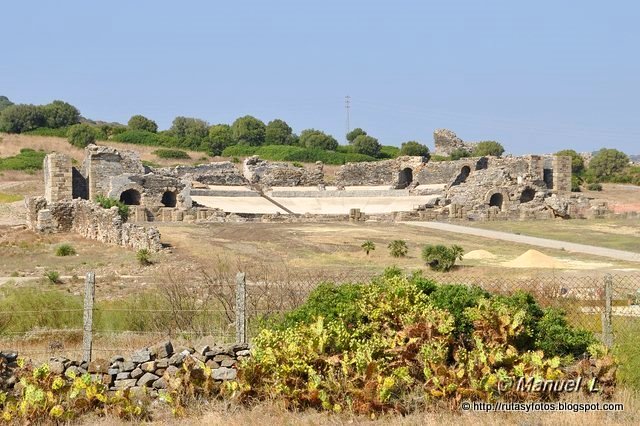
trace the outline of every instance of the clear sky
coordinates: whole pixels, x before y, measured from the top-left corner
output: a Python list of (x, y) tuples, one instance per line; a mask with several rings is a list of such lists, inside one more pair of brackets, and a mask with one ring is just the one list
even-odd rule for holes
[(74, 1), (4, 1), (1, 8), (3, 40), (0, 63), (0, 93), (17, 103), (46, 103), (58, 98), (76, 105), (85, 117), (125, 123), (132, 114), (144, 114), (166, 129), (177, 114), (201, 118), (213, 124), (228, 123), (247, 113), (266, 121), (282, 117), (298, 132), (311, 127), (327, 131), (343, 142), (346, 125), (344, 95), (352, 97), (351, 128), (361, 127), (384, 144), (395, 145), (414, 139), (433, 146), (432, 133), (435, 128), (450, 128), (466, 141), (499, 140), (511, 154), (546, 153), (569, 147), (583, 152), (611, 146), (631, 154), (640, 153), (640, 1), (543, 0), (527, 1), (504, 0), (375, 1), (371, 0), (153, 1), (148, 0)]

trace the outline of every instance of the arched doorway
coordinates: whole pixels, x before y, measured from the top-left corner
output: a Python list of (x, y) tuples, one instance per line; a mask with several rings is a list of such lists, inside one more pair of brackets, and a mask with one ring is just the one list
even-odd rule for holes
[(532, 188), (529, 187), (525, 188), (521, 194), (520, 199), (520, 203), (526, 203), (532, 201), (535, 197), (535, 190)]
[(161, 203), (166, 207), (176, 207), (177, 199), (177, 195), (175, 191), (165, 191), (162, 196)]
[(452, 186), (460, 185), (461, 183), (465, 182), (469, 175), (470, 175), (471, 169), (469, 166), (466, 165), (462, 167), (460, 172), (453, 183)]
[(500, 193), (495, 193), (491, 195), (489, 202), (489, 206), (493, 207), (494, 206), (500, 208), (502, 211), (503, 203), (503, 195)]
[(127, 190), (122, 192), (120, 196), (120, 201), (127, 205), (140, 205), (141, 197), (141, 196), (140, 192), (134, 189), (129, 189)]
[(399, 189), (403, 189), (407, 187), (412, 183), (413, 179), (413, 174), (412, 169), (407, 167), (408, 168), (406, 168), (399, 172), (398, 183), (397, 188)]

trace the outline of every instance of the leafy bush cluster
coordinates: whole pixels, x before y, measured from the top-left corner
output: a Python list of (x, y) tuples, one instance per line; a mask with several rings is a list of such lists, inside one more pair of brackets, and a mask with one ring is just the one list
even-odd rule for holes
[(631, 164), (628, 156), (622, 152), (615, 149), (602, 148), (594, 154), (586, 167), (583, 157), (574, 150), (569, 149), (559, 151), (554, 155), (570, 156), (572, 159), (572, 191), (579, 192), (581, 185), (586, 184), (588, 189), (597, 191), (602, 190), (602, 186), (597, 186), (601, 182), (624, 183), (630, 184), (640, 185), (640, 167)]
[(27, 148), (22, 148), (20, 153), (12, 157), (0, 158), (0, 171), (5, 170), (18, 170), (30, 172), (42, 169), (44, 157), (47, 155), (44, 151), (37, 151)]
[(160, 158), (169, 159), (190, 159), (188, 153), (182, 150), (174, 149), (160, 149), (153, 151), (153, 154)]
[(20, 133), (36, 129), (41, 127), (56, 128), (60, 128), (72, 125), (80, 122), (80, 114), (77, 108), (65, 102), (56, 100), (51, 103), (46, 105), (12, 104), (8, 105), (4, 103), (5, 106), (0, 110), (0, 131), (4, 131), (10, 133)]
[(113, 416), (128, 420), (144, 420), (149, 418), (148, 403), (141, 399), (134, 399), (128, 390), (111, 393), (107, 393), (107, 387), (89, 374), (77, 376), (71, 371), (67, 372), (65, 376), (51, 372), (48, 364), (43, 364), (37, 367), (20, 359), (21, 366), (16, 373), (20, 385), (16, 385), (17, 393), (0, 392), (0, 417), (4, 423), (16, 422), (25, 424), (40, 423), (47, 421), (53, 423), (65, 423), (73, 420), (86, 413), (94, 413), (104, 417)]
[(464, 253), (464, 250), (459, 245), (453, 245), (449, 247), (442, 245), (426, 245), (422, 251), (422, 258), (430, 267), (433, 270), (441, 272), (446, 272), (452, 269), (455, 264), (456, 260), (461, 260)]
[(74, 247), (69, 244), (65, 243), (58, 246), (55, 251), (55, 255), (58, 256), (68, 256), (75, 255), (76, 251)]
[[(239, 382), (235, 387), (235, 396), (242, 401), (275, 398), (283, 400), (288, 407), (295, 409), (310, 407), (334, 411), (351, 410), (357, 413), (404, 412), (423, 407), (437, 400), (447, 401), (454, 409), (462, 399), (492, 400), (500, 396), (513, 400), (533, 397), (512, 389), (500, 391), (498, 382), (516, 378), (557, 379), (568, 376), (565, 368), (575, 362), (575, 358), (590, 350), (593, 355), (603, 355), (604, 349), (595, 343), (592, 334), (570, 328), (561, 312), (540, 309), (530, 295), (520, 293), (510, 296), (495, 296), (478, 289), (461, 286), (441, 286), (420, 276), (406, 277), (394, 270), (366, 285), (321, 285), (303, 306), (285, 316), (282, 321), (262, 331), (254, 340), (254, 355), (239, 369)], [(602, 361), (608, 376), (614, 375), (611, 358)]]
[(95, 200), (102, 208), (109, 209), (115, 206), (118, 208), (118, 213), (124, 222), (128, 219), (129, 211), (129, 206), (118, 200), (107, 197), (101, 195), (97, 195)]

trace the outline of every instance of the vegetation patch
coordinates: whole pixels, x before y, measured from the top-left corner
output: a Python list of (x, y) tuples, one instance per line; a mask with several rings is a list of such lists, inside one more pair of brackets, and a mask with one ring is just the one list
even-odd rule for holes
[(326, 164), (340, 165), (349, 162), (376, 161), (377, 159), (367, 155), (355, 153), (347, 153), (335, 151), (329, 151), (319, 148), (306, 148), (297, 146), (275, 145), (257, 146), (236, 145), (225, 148), (222, 152), (222, 155), (228, 157), (246, 157), (256, 155), (264, 159), (274, 161), (300, 162), (307, 163), (321, 161)]
[(0, 158), (0, 170), (16, 170), (20, 171), (33, 172), (37, 170), (42, 170), (44, 158), (47, 154), (41, 150), (37, 151), (27, 148), (21, 149), (19, 154), (11, 157)]
[(98, 195), (95, 200), (102, 208), (109, 209), (114, 206), (118, 208), (118, 213), (124, 222), (128, 219), (129, 211), (129, 206), (118, 200), (107, 197), (100, 195)]
[(22, 196), (14, 194), (4, 193), (0, 192), (0, 204), (3, 203), (10, 203), (22, 200), (23, 198)]
[(182, 150), (174, 149), (159, 149), (152, 152), (155, 155), (160, 158), (167, 159), (190, 159), (188, 153)]

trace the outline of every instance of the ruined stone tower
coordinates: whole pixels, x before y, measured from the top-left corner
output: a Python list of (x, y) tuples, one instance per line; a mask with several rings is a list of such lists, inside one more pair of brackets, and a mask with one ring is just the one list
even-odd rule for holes
[(71, 158), (63, 154), (53, 153), (46, 156), (43, 163), (45, 187), (45, 197), (48, 202), (57, 202), (72, 199), (72, 173)]

